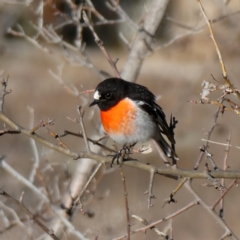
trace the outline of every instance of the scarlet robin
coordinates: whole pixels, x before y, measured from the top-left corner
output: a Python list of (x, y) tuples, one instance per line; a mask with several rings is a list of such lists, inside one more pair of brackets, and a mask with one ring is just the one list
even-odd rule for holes
[[(97, 104), (100, 109), (101, 122), (106, 133), (116, 142), (122, 144), (128, 144), (126, 143), (134, 144), (138, 142), (145, 142), (151, 139), (155, 140), (163, 151), (167, 157), (178, 160), (178, 157), (174, 150), (175, 142), (173, 128), (167, 124), (165, 115), (161, 107), (155, 102), (156, 98), (154, 94), (145, 87), (141, 85), (123, 80), (119, 78), (109, 78), (100, 83), (96, 88), (94, 95), (94, 101), (89, 105), (92, 106)], [(169, 143), (164, 139), (163, 134), (167, 137)]]

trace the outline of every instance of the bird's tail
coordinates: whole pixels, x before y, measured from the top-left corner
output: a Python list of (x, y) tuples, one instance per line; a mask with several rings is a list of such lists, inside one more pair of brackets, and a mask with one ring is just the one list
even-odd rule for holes
[(157, 139), (155, 139), (155, 140), (159, 146), (163, 151), (166, 156), (175, 160), (175, 161), (179, 160), (179, 159), (173, 148), (174, 148), (174, 146), (173, 144), (172, 148), (160, 133)]

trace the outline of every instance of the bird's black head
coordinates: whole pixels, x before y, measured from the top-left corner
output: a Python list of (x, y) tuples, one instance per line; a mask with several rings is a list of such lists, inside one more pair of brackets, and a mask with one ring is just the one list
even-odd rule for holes
[(122, 99), (126, 96), (128, 82), (124, 80), (117, 78), (109, 78), (100, 83), (96, 88), (94, 95), (94, 100), (90, 105), (90, 107), (96, 104), (99, 106), (100, 110), (105, 111), (109, 109), (115, 105)]

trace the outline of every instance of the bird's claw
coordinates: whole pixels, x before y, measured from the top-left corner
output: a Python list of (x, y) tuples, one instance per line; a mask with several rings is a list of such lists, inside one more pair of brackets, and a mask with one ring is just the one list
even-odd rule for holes
[(113, 157), (110, 166), (111, 168), (113, 165), (115, 160), (116, 160), (118, 165), (122, 164), (122, 162), (127, 161), (135, 161), (137, 160), (130, 157), (128, 156), (133, 153), (131, 152), (133, 151), (131, 151), (133, 147), (134, 147), (136, 143), (132, 144), (124, 144), (124, 146), (116, 153), (112, 155), (108, 155)]

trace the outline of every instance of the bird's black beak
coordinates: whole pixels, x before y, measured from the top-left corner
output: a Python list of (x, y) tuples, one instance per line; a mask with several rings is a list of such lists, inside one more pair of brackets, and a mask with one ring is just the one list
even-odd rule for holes
[(99, 103), (99, 100), (95, 100), (88, 106), (90, 107)]

